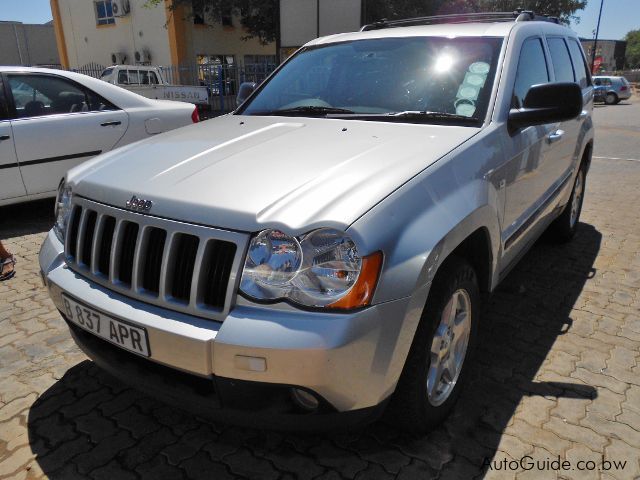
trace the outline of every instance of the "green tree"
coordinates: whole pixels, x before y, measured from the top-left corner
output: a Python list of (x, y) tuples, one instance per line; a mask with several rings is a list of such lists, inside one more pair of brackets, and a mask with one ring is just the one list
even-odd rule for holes
[(626, 48), (625, 61), (627, 66), (632, 68), (636, 68), (640, 67), (640, 30), (632, 30), (626, 34), (625, 39), (627, 42)]
[[(382, 19), (407, 18), (440, 14), (465, 13), (495, 11), (512, 11), (519, 7), (539, 13), (558, 17), (565, 23), (578, 18), (574, 14), (586, 6), (588, 0), (364, 0), (365, 19), (367, 23)], [(240, 13), (242, 25), (246, 28), (247, 34), (244, 38), (257, 38), (264, 44), (275, 41), (278, 29), (278, 0), (171, 0), (170, 8), (175, 10), (179, 6), (193, 6), (194, 11), (204, 12), (211, 18), (219, 18), (232, 12)], [(164, 0), (146, 0), (149, 6), (164, 4)]]
[(364, 0), (366, 21), (371, 22), (384, 18), (392, 19), (445, 14), (484, 12), (510, 12), (520, 8), (542, 14), (558, 17), (562, 22), (567, 23), (571, 20), (578, 20), (574, 13), (586, 7), (587, 0)]
[[(242, 25), (248, 33), (243, 39), (256, 38), (265, 45), (276, 40), (278, 27), (278, 0), (171, 0), (169, 8), (174, 11), (181, 6), (190, 7), (190, 11), (202, 12), (209, 18), (221, 19), (225, 15), (235, 13), (240, 15)], [(164, 5), (164, 0), (147, 0), (146, 5), (151, 6)]]
[(574, 13), (585, 8), (587, 4), (587, 0), (469, 0), (468, 2), (475, 11), (511, 11), (517, 8), (522, 8), (526, 10), (531, 10), (539, 14), (543, 14), (559, 18), (564, 23), (568, 23), (572, 20), (577, 22), (580, 19)]

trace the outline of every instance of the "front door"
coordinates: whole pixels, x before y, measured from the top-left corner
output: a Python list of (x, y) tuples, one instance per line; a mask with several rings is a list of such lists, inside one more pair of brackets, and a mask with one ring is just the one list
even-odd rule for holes
[(12, 95), (13, 109), (12, 129), (16, 152), (27, 193), (31, 195), (54, 192), (67, 170), (94, 156), (112, 149), (125, 133), (128, 125), (128, 115), (98, 95), (72, 80), (53, 74), (28, 73), (10, 74), (5, 77)]
[(21, 175), (15, 152), (11, 123), (8, 119), (8, 109), (3, 88), (2, 80), (0, 77), (0, 205), (11, 199), (27, 195), (26, 191)]
[[(510, 133), (504, 143), (505, 157), (509, 159), (506, 171), (506, 193), (503, 236), (505, 255), (505, 264), (509, 263), (526, 244), (524, 234), (529, 226), (536, 218), (536, 214), (542, 209), (552, 187), (552, 182), (547, 172), (554, 167), (555, 158), (553, 133), (557, 131), (560, 123), (527, 127)], [(547, 83), (551, 80), (542, 41), (539, 37), (525, 39), (522, 46), (513, 94), (512, 107), (521, 109), (525, 97), (530, 87), (534, 85)]]

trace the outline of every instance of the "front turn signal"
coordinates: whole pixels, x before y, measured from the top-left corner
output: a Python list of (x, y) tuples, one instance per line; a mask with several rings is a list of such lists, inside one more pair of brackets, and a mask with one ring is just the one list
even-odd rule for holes
[(376, 252), (368, 256), (362, 258), (362, 264), (360, 273), (358, 279), (349, 292), (339, 300), (326, 306), (326, 308), (337, 309), (351, 309), (363, 307), (369, 305), (373, 297), (383, 262), (383, 257), (382, 252)]

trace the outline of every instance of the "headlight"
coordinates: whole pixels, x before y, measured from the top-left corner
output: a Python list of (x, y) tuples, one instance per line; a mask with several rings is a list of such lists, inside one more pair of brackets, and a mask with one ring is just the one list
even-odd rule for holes
[(323, 228), (311, 232), (298, 238), (292, 237), (278, 230), (266, 230), (261, 232), (252, 239), (248, 251), (240, 287), (244, 293), (258, 300), (270, 300), (287, 299), (298, 304), (309, 307), (354, 308), (367, 305), (372, 297), (382, 261), (382, 255), (378, 253), (367, 257), (361, 257), (353, 240), (345, 233), (335, 229)]
[(58, 239), (64, 244), (66, 230), (71, 212), (72, 207), (71, 202), (72, 194), (71, 187), (66, 185), (64, 179), (60, 183), (58, 190), (54, 212), (56, 219), (53, 229)]

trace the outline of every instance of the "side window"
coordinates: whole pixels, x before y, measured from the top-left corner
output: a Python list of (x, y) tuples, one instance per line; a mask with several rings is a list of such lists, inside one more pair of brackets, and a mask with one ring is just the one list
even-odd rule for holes
[(601, 79), (597, 78), (595, 79), (594, 80), (594, 85), (597, 86), (602, 86), (602, 82)]
[(112, 74), (114, 69), (112, 68), (106, 68), (101, 74), (100, 78), (103, 79), (107, 78), (108, 77)]
[(17, 118), (27, 118), (69, 113), (110, 110), (116, 110), (117, 108), (92, 91), (87, 90), (76, 84), (64, 78), (48, 75), (9, 75), (9, 85), (14, 101)]
[(126, 85), (129, 84), (129, 80), (128, 73), (126, 70), (120, 70), (118, 73), (118, 84)]
[(129, 84), (133, 85), (137, 85), (140, 84), (139, 71), (137, 70), (128, 70)]
[(140, 84), (145, 85), (157, 85), (158, 83), (157, 77), (155, 73), (156, 72), (145, 70), (140, 70), (139, 73), (140, 80)]
[(4, 93), (2, 78), (0, 78), (0, 121), (8, 118), (8, 108)]
[(590, 84), (588, 71), (584, 55), (583, 54), (582, 48), (578, 42), (573, 39), (569, 39), (568, 44), (572, 59), (577, 82), (581, 88), (586, 88)]
[(555, 73), (556, 81), (559, 82), (574, 82), (575, 80), (570, 56), (564, 39), (560, 38), (548, 38), (547, 40)]
[(549, 76), (544, 51), (540, 38), (531, 38), (524, 41), (521, 51), (516, 76), (513, 97), (513, 106), (520, 109), (523, 105), (524, 99), (530, 87), (534, 85), (548, 83)]

